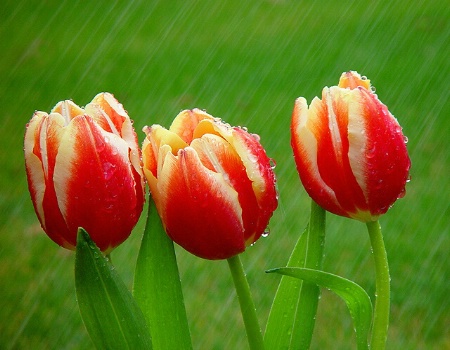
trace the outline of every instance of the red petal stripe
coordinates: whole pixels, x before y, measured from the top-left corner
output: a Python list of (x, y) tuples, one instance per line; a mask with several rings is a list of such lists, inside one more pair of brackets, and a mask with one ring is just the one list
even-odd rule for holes
[(58, 167), (55, 171), (55, 186), (58, 192), (59, 205), (63, 210), (70, 234), (71, 243), (75, 244), (78, 226), (82, 224), (102, 251), (107, 251), (121, 243), (125, 238), (124, 233), (130, 233), (136, 222), (142, 209), (143, 201), (140, 183), (136, 183), (136, 176), (133, 168), (130, 164), (127, 144), (123, 140), (103, 131), (90, 116), (81, 116), (74, 119), (66, 131), (71, 135), (63, 140), (57, 161)]
[(158, 194), (161, 198), (159, 211), (163, 218), (168, 235), (176, 242), (195, 255), (209, 259), (220, 259), (229, 257), (239, 253), (245, 249), (241, 213), (237, 198), (237, 193), (226, 184), (221, 176), (210, 171), (202, 165), (194, 149), (188, 147), (178, 152), (178, 158), (168, 153), (164, 163), (164, 167), (158, 182)]

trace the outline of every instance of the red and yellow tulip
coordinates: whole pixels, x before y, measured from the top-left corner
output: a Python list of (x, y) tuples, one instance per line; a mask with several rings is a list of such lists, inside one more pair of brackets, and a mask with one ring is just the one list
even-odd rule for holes
[(322, 99), (314, 98), (309, 107), (305, 98), (301, 97), (296, 100), (292, 118), (291, 131), (291, 142), (298, 171), (302, 182), (310, 197), (325, 209), (333, 213), (366, 222), (377, 220), (380, 215), (384, 214), (395, 201), (404, 194), (410, 167), (410, 161), (401, 127), (394, 117), (371, 89), (370, 81), (351, 71), (341, 75), (339, 86), (325, 87), (322, 92)]
[(83, 109), (68, 100), (59, 102), (49, 114), (40, 111), (35, 112), (26, 129), (24, 144), (25, 162), (29, 189), (34, 207), (43, 229), (52, 240), (65, 248), (74, 249), (76, 245), (76, 236), (79, 227), (83, 227), (101, 250), (107, 253), (126, 239), (138, 220), (144, 204), (144, 179), (141, 167), (139, 146), (132, 122), (120, 103), (110, 93), (100, 93)]
[(259, 141), (259, 137), (239, 127), (232, 127), (218, 119), (198, 109), (182, 111), (175, 119), (168, 130), (159, 125), (143, 128), (147, 135), (142, 148), (144, 171), (153, 198), (166, 231), (170, 238), (190, 252), (200, 257), (208, 259), (226, 259), (242, 252), (263, 234), (273, 213), (277, 206), (277, 195), (275, 185), (275, 178), (270, 161)]

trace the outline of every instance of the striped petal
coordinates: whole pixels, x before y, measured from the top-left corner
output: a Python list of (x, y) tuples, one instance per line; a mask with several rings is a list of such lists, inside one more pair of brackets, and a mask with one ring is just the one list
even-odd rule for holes
[(105, 131), (89, 116), (78, 116), (70, 123), (66, 130), (67, 136), (62, 140), (57, 157), (54, 178), (59, 207), (69, 229), (71, 242), (75, 245), (78, 226), (82, 224), (102, 251), (108, 251), (119, 244), (125, 239), (123, 232), (130, 233), (136, 222), (142, 208), (142, 198), (128, 156), (129, 149), (127, 143), (117, 135)]
[(54, 113), (48, 115), (42, 112), (36, 112), (29, 124), (25, 136), (25, 159), (29, 189), (34, 207), (38, 217), (44, 230), (58, 244), (67, 248), (74, 247), (73, 243), (67, 240), (67, 227), (57, 202), (57, 196), (53, 183), (56, 156), (65, 133), (65, 125), (66, 121), (60, 114)]
[(194, 109), (192, 110), (185, 110), (179, 113), (172, 123), (169, 130), (174, 133), (180, 136), (182, 140), (188, 144), (190, 144), (194, 138), (194, 132), (198, 125), (202, 120), (213, 120), (214, 118), (210, 115), (203, 111), (199, 109)]
[(400, 197), (404, 195), (405, 185), (409, 176), (410, 162), (402, 129), (398, 122), (389, 111), (387, 107), (378, 100), (376, 96), (364, 89), (360, 89), (361, 97), (361, 101), (364, 105), (363, 115), (365, 116), (367, 141), (364, 158), (367, 162), (365, 176), (365, 187), (367, 194), (368, 207), (374, 218), (385, 213), (394, 202)]
[(209, 259), (221, 259), (238, 254), (245, 249), (243, 233), (242, 211), (238, 199), (238, 194), (224, 179), (222, 175), (208, 169), (202, 164), (194, 148), (188, 147), (179, 151), (176, 157), (171, 152), (167, 152), (158, 182), (158, 192), (162, 194), (159, 204), (159, 209), (168, 234), (173, 240), (195, 255)]
[(235, 190), (238, 195), (239, 206), (242, 210), (242, 217), (244, 228), (244, 233), (243, 238), (246, 242), (249, 238), (253, 238), (258, 227), (257, 226), (260, 216), (260, 212), (257, 200), (253, 190), (252, 181), (248, 178), (246, 169), (241, 159), (234, 148), (227, 141), (221, 137), (213, 134), (207, 134), (200, 138), (194, 140), (191, 145), (197, 153), (201, 163), (207, 168), (221, 176), (228, 185)]

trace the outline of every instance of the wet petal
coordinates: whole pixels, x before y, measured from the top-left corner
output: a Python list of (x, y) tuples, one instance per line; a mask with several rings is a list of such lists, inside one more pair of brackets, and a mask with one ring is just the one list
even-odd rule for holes
[(202, 165), (198, 156), (194, 149), (188, 147), (179, 151), (177, 157), (168, 152), (164, 161), (157, 187), (160, 194), (159, 211), (165, 225), (168, 235), (176, 242), (192, 253), (201, 257), (211, 259), (219, 259), (231, 256), (241, 252), (245, 249), (243, 233), (242, 210), (239, 204), (237, 192), (224, 180), (223, 176), (208, 169)]

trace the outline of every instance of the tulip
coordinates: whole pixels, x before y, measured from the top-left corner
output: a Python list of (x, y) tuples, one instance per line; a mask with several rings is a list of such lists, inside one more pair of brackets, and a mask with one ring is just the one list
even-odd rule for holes
[(200, 257), (208, 259), (227, 259), (244, 251), (246, 247), (252, 244), (264, 233), (269, 220), (277, 206), (277, 195), (275, 185), (275, 178), (270, 161), (259, 141), (259, 137), (239, 127), (232, 127), (218, 119), (198, 109), (183, 111), (177, 116), (168, 130), (159, 125), (155, 125), (142, 129), (147, 135), (142, 147), (144, 170), (152, 196), (165, 229), (170, 238), (188, 251)]
[(139, 146), (132, 122), (120, 103), (110, 93), (100, 93), (83, 109), (71, 101), (60, 101), (49, 114), (42, 112), (35, 112), (26, 129), (24, 144), (25, 161), (28, 185), (35, 211), (43, 229), (52, 240), (61, 246), (74, 250), (78, 228), (83, 227), (101, 250), (107, 253), (120, 244), (129, 236), (141, 213), (144, 201), (144, 179), (141, 166)]
[(398, 122), (372, 90), (370, 81), (351, 71), (341, 75), (339, 86), (325, 87), (322, 92), (322, 100), (315, 97), (308, 108), (305, 98), (301, 97), (296, 100), (291, 123), (291, 143), (297, 168), (302, 182), (310, 197), (326, 210), (335, 214), (356, 219), (365, 222), (376, 221), (380, 215), (384, 214), (395, 201), (404, 195), (410, 167), (410, 161), (405, 144), (406, 139)]

